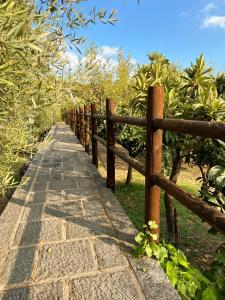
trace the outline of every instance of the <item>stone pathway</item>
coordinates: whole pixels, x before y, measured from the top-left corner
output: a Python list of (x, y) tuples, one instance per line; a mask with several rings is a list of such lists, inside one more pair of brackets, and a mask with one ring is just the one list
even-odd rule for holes
[(136, 231), (119, 203), (112, 193), (107, 189), (97, 170), (67, 125), (59, 125), (53, 127), (49, 134), (54, 138), (53, 143), (37, 153), (26, 174), (32, 178), (25, 186), (18, 188), (0, 218), (0, 300), (16, 299), (20, 300), (83, 299), (115, 300), (150, 299), (179, 299), (179, 297), (158, 265), (154, 260), (133, 258), (130, 251)]

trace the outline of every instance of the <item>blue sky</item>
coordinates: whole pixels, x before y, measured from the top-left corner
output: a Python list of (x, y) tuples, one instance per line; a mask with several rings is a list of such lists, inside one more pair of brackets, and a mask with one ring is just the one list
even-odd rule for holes
[(136, 0), (114, 0), (110, 1), (98, 0), (90, 0), (79, 5), (85, 8), (96, 6), (96, 8), (116, 9), (119, 21), (115, 26), (98, 24), (90, 26), (89, 28), (81, 32), (88, 38), (89, 42), (94, 41), (98, 47), (107, 46), (108, 51), (105, 55), (113, 57), (115, 53), (113, 49), (121, 47), (126, 54), (130, 53), (132, 57), (140, 63), (147, 63), (147, 54), (151, 51), (159, 51), (166, 55), (172, 61), (178, 63), (184, 67), (189, 65), (198, 56), (203, 52), (207, 62), (215, 67), (216, 71), (225, 71), (225, 0), (216, 0), (212, 1), (198, 0), (190, 0), (186, 1), (178, 0), (140, 0), (140, 5), (138, 5)]

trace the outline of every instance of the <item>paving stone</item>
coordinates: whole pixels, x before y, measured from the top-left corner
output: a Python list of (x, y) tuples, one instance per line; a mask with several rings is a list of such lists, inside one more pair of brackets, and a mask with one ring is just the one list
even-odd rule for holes
[(134, 243), (134, 239), (137, 233), (138, 233), (136, 229), (133, 226), (131, 222), (131, 221), (126, 219), (126, 216), (124, 216), (124, 220), (121, 220), (119, 217), (118, 219), (115, 215), (114, 219), (112, 216), (111, 220), (117, 235), (119, 239), (123, 242), (127, 243), (131, 245)]
[(99, 194), (95, 186), (93, 185), (91, 185), (83, 188), (79, 188), (78, 191), (80, 191), (83, 196), (88, 195), (86, 196), (90, 195), (88, 196), (93, 195), (94, 197), (94, 195), (99, 198)]
[(20, 200), (20, 202), (25, 201), (27, 197), (27, 191), (25, 191), (20, 187), (18, 187), (13, 194), (12, 198), (11, 199), (11, 200), (16, 199)]
[(59, 182), (61, 182), (62, 178), (62, 174), (55, 172), (52, 174), (51, 173), (50, 180), (50, 181)]
[(63, 202), (61, 205), (61, 211), (67, 215), (69, 216), (82, 215), (83, 215), (83, 209), (82, 211), (81, 201), (71, 201), (69, 202)]
[(40, 175), (48, 175), (49, 177), (50, 173), (50, 168), (44, 168), (40, 167), (37, 172), (38, 177)]
[(65, 189), (69, 189), (76, 188), (77, 186), (77, 179), (73, 174), (69, 175), (71, 174), (65, 174), (64, 177), (63, 184), (63, 188)]
[(66, 164), (68, 161), (69, 164), (68, 165), (72, 164), (70, 163), (74, 161), (73, 158), (73, 152), (69, 151), (68, 152), (64, 152), (64, 155), (62, 157), (64, 163)]
[(57, 162), (51, 161), (53, 162), (43, 163), (42, 162), (41, 167), (46, 168), (53, 168), (53, 169), (57, 167), (60, 167), (61, 163), (62, 162)]
[(92, 199), (93, 200), (85, 201), (83, 203), (84, 209), (87, 216), (96, 215), (101, 215), (105, 214), (105, 213), (104, 209), (100, 201)]
[(55, 283), (47, 284), (35, 285), (22, 288), (11, 289), (0, 293), (0, 300), (58, 300), (63, 299), (63, 286), (61, 282), (53, 282)]
[(140, 290), (135, 283), (135, 279), (129, 271), (123, 271), (112, 273), (108, 273), (97, 276), (88, 277), (80, 278), (74, 280), (69, 283), (69, 299), (72, 300), (104, 300), (137, 300), (144, 299), (143, 295)]
[(43, 176), (39, 176), (38, 179), (39, 180), (36, 180), (33, 186), (32, 190), (36, 192), (39, 191), (47, 191), (48, 183), (48, 181), (47, 181), (49, 177), (44, 175)]
[(62, 198), (61, 190), (58, 191), (57, 191), (39, 192), (35, 193), (33, 192), (31, 193), (28, 199), (29, 202), (37, 203), (50, 202), (56, 202), (64, 200)]
[(24, 211), (21, 220), (21, 222), (32, 221), (37, 220), (41, 220), (42, 218), (42, 216), (43, 204), (28, 204), (26, 205), (28, 206), (24, 207)]
[(38, 242), (44, 242), (57, 241), (61, 240), (62, 236), (62, 221), (58, 219), (54, 219), (56, 220), (49, 220), (45, 221), (33, 222), (21, 223), (18, 228), (15, 239), (14, 244), (15, 245), (21, 245), (19, 246), (25, 245), (34, 244)]
[(86, 190), (79, 190), (74, 188), (72, 189), (64, 190), (64, 194), (63, 197), (65, 201), (68, 201), (79, 200), (91, 202), (97, 200), (95, 199), (99, 199), (99, 196), (94, 192), (91, 193), (85, 189)]
[(78, 177), (79, 178), (83, 178), (84, 177), (85, 178), (90, 176), (88, 171), (81, 170), (77, 170), (76, 167), (74, 171), (74, 176)]
[(65, 154), (65, 152), (69, 152), (69, 150), (75, 150), (76, 148), (75, 144), (74, 146), (74, 141), (76, 140), (72, 139), (69, 143), (68, 139), (66, 143), (62, 143), (65, 145), (63, 145), (66, 150), (67, 151), (63, 151)]
[(56, 218), (60, 218), (62, 219), (66, 217), (68, 215), (66, 215), (61, 211), (61, 207), (60, 202), (52, 203), (48, 202), (50, 203), (45, 204), (43, 209), (42, 218), (43, 220), (47, 219)]
[[(52, 175), (51, 180), (49, 184), (49, 189), (51, 190), (68, 189), (72, 189), (77, 187), (76, 179), (77, 181), (77, 179), (73, 173), (69, 174), (71, 173), (64, 173), (63, 179), (61, 175), (62, 174), (56, 173), (54, 171), (54, 175)], [(68, 172), (69, 169), (66, 169), (67, 171)], [(63, 173), (64, 171), (65, 169), (63, 169)]]
[(36, 174), (37, 170), (37, 168), (35, 167), (29, 166), (29, 169), (27, 169), (24, 175), (26, 177), (32, 177)]
[(57, 173), (62, 174), (63, 172), (63, 167), (61, 162), (61, 165), (58, 167), (54, 168), (54, 170), (52, 170), (52, 173), (54, 171), (54, 173)]
[(103, 235), (114, 236), (115, 234), (113, 229), (109, 221), (106, 217), (96, 216), (92, 217), (81, 217), (67, 218), (66, 221), (67, 221), (66, 226), (66, 238), (69, 239), (76, 239), (89, 237), (94, 236), (99, 236)]
[(63, 181), (60, 181), (56, 182), (52, 181), (50, 182), (49, 183), (49, 191), (52, 192), (60, 192), (64, 187)]
[(31, 186), (33, 182), (33, 177), (25, 176), (23, 177), (24, 181), (25, 179), (27, 180), (26, 183), (21, 186), (20, 189), (25, 192), (29, 192), (31, 188)]
[[(1, 235), (0, 242), (0, 252), (3, 253), (7, 250), (11, 241), (12, 234), (16, 224), (12, 223), (2, 223), (1, 226), (1, 232), (5, 234), (3, 234)], [(0, 260), (4, 257), (0, 256)]]
[[(145, 257), (138, 259), (135, 258), (130, 255), (130, 261), (137, 277), (143, 288), (147, 299), (154, 299), (161, 300), (168, 299), (179, 300), (180, 297), (169, 281), (166, 275), (160, 267), (157, 261), (149, 258)], [(145, 272), (142, 271), (145, 270)]]
[(49, 163), (53, 162), (52, 161), (51, 157), (46, 157), (42, 160), (42, 164)]
[(4, 264), (0, 278), (0, 283), (3, 284), (11, 284), (16, 283), (25, 282), (30, 280), (33, 268), (33, 264), (35, 260), (35, 247), (32, 247), (28, 248), (22, 248), (14, 250), (11, 250), (7, 255), (6, 263)]
[(83, 210), (81, 205), (81, 201), (77, 200), (79, 201), (73, 201), (58, 203), (54, 204), (54, 203), (45, 205), (43, 214), (43, 218), (60, 217), (64, 218), (69, 217), (76, 216), (80, 216), (84, 215)]
[[(124, 300), (131, 299), (179, 299), (179, 297), (163, 272), (155, 261), (142, 259), (135, 259), (129, 254), (131, 249), (136, 231), (117, 199), (105, 186), (105, 181), (101, 177), (92, 162), (67, 125), (53, 126), (50, 134), (55, 140), (44, 150), (39, 151), (29, 166), (27, 173), (31, 175), (31, 180), (23, 187), (18, 188), (13, 197), (0, 218), (1, 231), (0, 244), (0, 283), (6, 290), (0, 292), (0, 300), (59, 299), (109, 299)], [(59, 280), (68, 283), (65, 290)], [(51, 284), (53, 280), (58, 282)], [(20, 287), (15, 285), (20, 283)]]
[(120, 246), (119, 242), (115, 239), (105, 238), (97, 238), (97, 239), (93, 241), (95, 249), (98, 262), (99, 269), (102, 270), (115, 267), (123, 267), (128, 266), (128, 261), (127, 259), (121, 251), (119, 246)]
[(39, 250), (38, 261), (36, 268), (36, 272), (35, 277), (36, 280), (43, 280), (49, 278), (56, 278), (64, 276), (71, 276), (80, 273), (84, 273), (89, 272), (96, 269), (96, 267), (90, 245), (89, 241), (85, 240), (77, 241), (61, 243), (41, 246)]
[(24, 209), (22, 205), (15, 203), (14, 204), (14, 199), (16, 203), (16, 199), (12, 198), (7, 205), (0, 217), (0, 224), (5, 223), (15, 223), (15, 219), (16, 221), (19, 217), (23, 209)]
[(91, 188), (89, 187), (93, 186), (93, 182), (91, 178), (89, 177), (85, 178), (79, 178), (77, 179), (78, 185), (80, 189)]

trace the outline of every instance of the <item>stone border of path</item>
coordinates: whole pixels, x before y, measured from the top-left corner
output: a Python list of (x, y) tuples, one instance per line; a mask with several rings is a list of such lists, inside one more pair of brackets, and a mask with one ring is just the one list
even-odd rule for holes
[[(74, 143), (77, 143), (80, 152), (79, 155), (83, 163), (89, 165), (88, 170), (89, 175), (92, 179), (94, 187), (100, 196), (99, 199), (101, 202), (105, 213), (110, 221), (115, 233), (116, 246), (119, 242), (119, 247), (128, 260), (129, 269), (136, 278), (132, 284), (139, 292), (139, 299), (157, 299), (161, 300), (168, 299), (180, 299), (179, 295), (172, 286), (167, 277), (156, 261), (145, 257), (138, 259), (133, 257), (130, 253), (130, 249), (133, 244), (135, 236), (137, 232), (118, 200), (115, 197), (105, 186), (105, 182), (98, 172), (96, 168), (91, 162), (91, 158), (84, 152), (83, 148), (74, 136)], [(2, 239), (0, 239), (0, 255), (5, 257), (1, 260), (0, 267), (1, 274), (7, 258), (6, 254), (11, 248), (15, 239), (17, 229), (25, 209), (25, 205), (21, 206), (15, 201), (10, 201), (0, 218), (0, 225), (4, 234)], [(29, 194), (35, 182), (39, 167), (46, 152), (51, 146), (46, 147), (48, 148), (38, 151), (24, 176), (31, 176), (32, 180), (27, 185), (17, 189), (13, 195), (12, 200), (18, 198), (26, 204)], [(20, 284), (21, 290), (23, 287), (31, 289), (30, 294), (35, 295), (36, 292), (32, 292), (40, 283), (43, 290), (42, 297), (44, 294), (44, 287), (46, 283), (50, 284), (51, 293), (43, 298), (34, 295), (32, 299), (47, 299), (68, 299), (68, 293), (64, 292), (67, 297), (60, 296), (57, 298), (52, 298), (52, 293), (60, 287), (54, 285), (63, 278), (58, 279), (31, 283), (27, 284)], [(115, 271), (108, 270), (102, 273), (96, 272), (96, 278), (101, 275), (101, 279), (106, 281), (106, 286), (112, 284), (113, 280), (119, 282), (120, 278), (130, 278), (125, 276), (126, 274), (124, 267), (118, 265), (118, 267), (111, 269)], [(95, 282), (95, 277), (87, 272), (76, 276), (78, 284), (87, 288)], [(9, 289), (13, 292), (4, 298), (4, 294), (0, 294), (0, 299), (19, 299), (21, 300), (29, 298), (18, 298), (18, 295), (12, 294), (17, 286), (16, 284)], [(67, 241), (70, 245), (74, 244), (78, 245), (80, 240), (76, 241)], [(50, 136), (56, 131), (57, 127), (53, 127), (49, 133)], [(111, 274), (112, 281), (107, 282), (108, 279), (107, 274)], [(130, 283), (125, 283), (125, 292)], [(100, 299), (97, 295), (93, 295), (93, 299)], [(124, 299), (115, 297), (112, 299)], [(8, 289), (7, 285), (2, 287)], [(123, 282), (121, 280), (121, 289), (122, 287)], [(71, 279), (66, 276), (66, 280)], [(100, 248), (100, 252), (104, 250)], [(106, 236), (105, 238), (111, 238)]]
[(94, 179), (98, 191), (99, 189), (102, 196), (101, 201), (106, 213), (111, 221), (113, 227), (117, 235), (119, 240), (123, 240), (120, 245), (128, 259), (130, 264), (133, 269), (138, 281), (142, 287), (143, 291), (145, 295), (146, 299), (155, 299), (160, 300), (169, 299), (174, 300), (181, 299), (177, 292), (171, 284), (168, 278), (164, 272), (159, 265), (157, 261), (146, 257), (136, 258), (130, 253), (131, 248), (134, 244), (134, 238), (138, 232), (127, 215), (125, 211), (122, 206), (114, 195), (110, 190), (105, 187), (105, 180), (101, 177), (98, 171)]

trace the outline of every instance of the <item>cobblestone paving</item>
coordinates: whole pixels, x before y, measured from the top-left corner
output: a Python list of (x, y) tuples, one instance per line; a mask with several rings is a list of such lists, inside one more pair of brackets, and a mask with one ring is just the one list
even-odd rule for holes
[(162, 271), (154, 260), (133, 258), (130, 251), (136, 231), (114, 195), (106, 188), (103, 180), (87, 155), (67, 125), (57, 125), (52, 128), (49, 134), (55, 139), (46, 149), (39, 151), (33, 160), (26, 174), (32, 178), (25, 186), (18, 188), (0, 218), (0, 300), (14, 299), (19, 300), (84, 299), (114, 300), (151, 299), (180, 299)]

